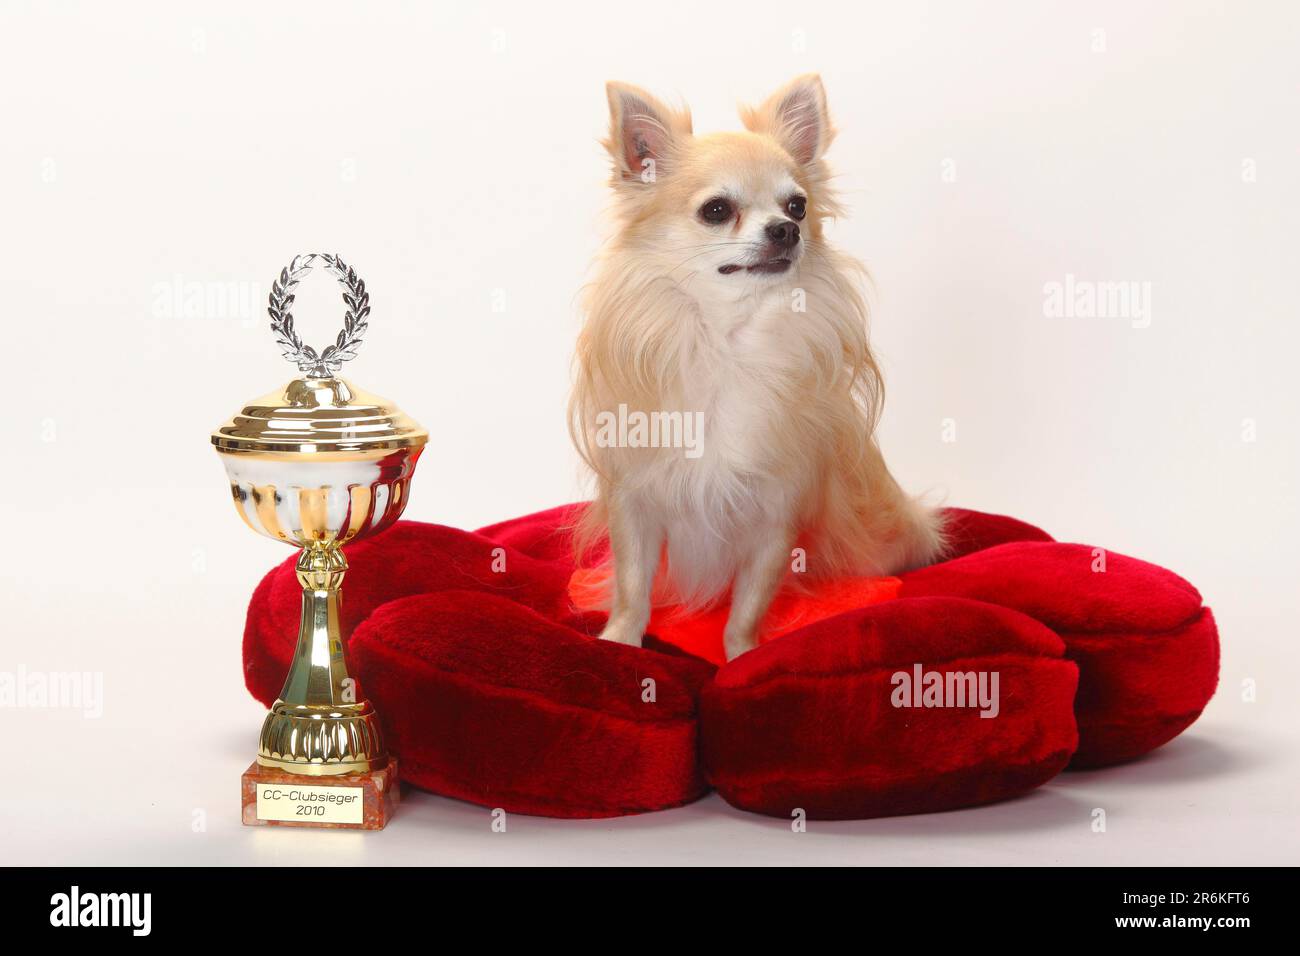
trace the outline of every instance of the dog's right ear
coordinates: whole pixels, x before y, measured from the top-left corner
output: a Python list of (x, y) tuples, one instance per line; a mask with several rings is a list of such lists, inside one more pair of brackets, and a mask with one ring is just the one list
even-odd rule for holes
[(633, 184), (652, 184), (671, 167), (674, 152), (684, 138), (692, 135), (690, 112), (684, 108), (680, 111), (671, 110), (654, 97), (637, 87), (617, 82), (608, 82), (606, 86), (611, 125), (609, 137), (604, 144), (614, 160), (615, 180)]

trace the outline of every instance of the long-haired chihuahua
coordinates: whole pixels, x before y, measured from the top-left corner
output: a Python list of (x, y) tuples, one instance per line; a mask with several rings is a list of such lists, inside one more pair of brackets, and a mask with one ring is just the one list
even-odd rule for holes
[(941, 515), (905, 494), (888, 471), (874, 436), (883, 396), (878, 366), (869, 347), (862, 265), (827, 245), (822, 224), (840, 213), (823, 157), (834, 135), (820, 78), (811, 74), (794, 80), (758, 107), (741, 109), (745, 131), (694, 135), (688, 110), (672, 110), (645, 91), (618, 82), (607, 85), (612, 130), (605, 144), (612, 157), (618, 228), (586, 297), (570, 417), (575, 443), (597, 478), (597, 495), (578, 528), (580, 550), (608, 535), (613, 566), (610, 615), (601, 638), (639, 646), (656, 602), (701, 608), (731, 596), (724, 641), (728, 660), (756, 647), (772, 597), (799, 570), (820, 578), (890, 574), (933, 561), (945, 548)]

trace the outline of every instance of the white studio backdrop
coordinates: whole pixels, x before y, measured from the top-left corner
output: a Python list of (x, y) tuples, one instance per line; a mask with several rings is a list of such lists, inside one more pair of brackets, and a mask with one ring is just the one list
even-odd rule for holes
[[(1194, 581), (1217, 612), (1224, 646), (1221, 690), (1205, 716), (1259, 752), (1294, 750), (1297, 594), (1297, 265), (1300, 261), (1300, 8), (1288, 3), (749, 3), (738, 4), (332, 3), (5, 4), (0, 10), (0, 340), (7, 411), (0, 418), (7, 534), (0, 555), (1, 667), (103, 672), (104, 716), (0, 711), (20, 765), (40, 762), (51, 734), (85, 766), (107, 769), (181, 745), (149, 738), (160, 692), (191, 698), (235, 766), (255, 733), (258, 707), (243, 692), (238, 648), (246, 599), (263, 571), (289, 554), (239, 523), (207, 433), (241, 405), (293, 376), (266, 329), (265, 298), (274, 275), (296, 252), (336, 251), (354, 264), (372, 292), (371, 332), (347, 376), (398, 403), (431, 431), (406, 517), (471, 528), (583, 495), (564, 415), (579, 291), (606, 230), (605, 80), (622, 79), (692, 105), (697, 131), (739, 127), (735, 103), (758, 100), (797, 73), (820, 71), (840, 133), (829, 155), (851, 215), (831, 228), (833, 242), (866, 261), (873, 277), (873, 334), (889, 388), (881, 441), (900, 480), (959, 505), (1018, 515), (1056, 534), (1165, 564)], [(318, 275), (305, 282), (294, 314), (309, 343), (333, 336), (343, 310), (332, 283)], [(175, 813), (209, 799), (198, 759), (179, 763)], [(1090, 293), (1112, 304), (1088, 315)]]

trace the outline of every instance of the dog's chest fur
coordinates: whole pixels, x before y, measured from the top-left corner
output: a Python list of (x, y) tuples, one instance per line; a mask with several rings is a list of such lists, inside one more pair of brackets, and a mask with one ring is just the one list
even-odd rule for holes
[(703, 431), (699, 458), (688, 458), (679, 452), (657, 455), (652, 472), (639, 483), (667, 524), (665, 530), (673, 576), (686, 592), (708, 598), (725, 587), (736, 567), (761, 537), (785, 528), (815, 476), (818, 434), (798, 426), (801, 381), (806, 380), (805, 356), (791, 325), (806, 317), (791, 313), (787, 291), (777, 288), (760, 297), (734, 303), (704, 305), (681, 351), (681, 374), (668, 386), (663, 407), (702, 414)]

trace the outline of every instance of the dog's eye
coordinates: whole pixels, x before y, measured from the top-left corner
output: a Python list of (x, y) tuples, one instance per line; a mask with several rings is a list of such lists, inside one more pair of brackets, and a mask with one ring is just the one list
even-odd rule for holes
[(699, 210), (700, 217), (707, 222), (717, 224), (725, 222), (733, 216), (733, 206), (729, 201), (723, 198), (714, 198), (707, 201)]
[(787, 206), (787, 212), (794, 220), (804, 220), (806, 213), (806, 198), (799, 196), (795, 196), (788, 201)]

